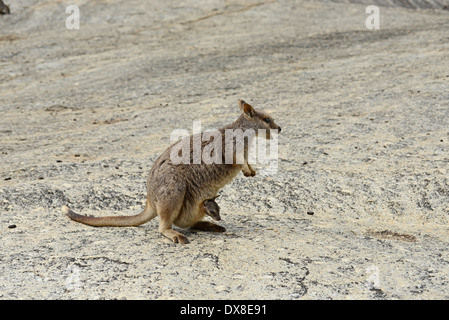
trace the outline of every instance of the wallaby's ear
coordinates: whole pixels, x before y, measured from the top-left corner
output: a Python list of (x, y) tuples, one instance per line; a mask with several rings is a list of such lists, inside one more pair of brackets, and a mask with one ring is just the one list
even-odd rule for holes
[(246, 115), (251, 118), (255, 115), (255, 111), (254, 111), (253, 107), (244, 101), (240, 99), (238, 100), (239, 104), (239, 107), (241, 111), (245, 113), (245, 115)]

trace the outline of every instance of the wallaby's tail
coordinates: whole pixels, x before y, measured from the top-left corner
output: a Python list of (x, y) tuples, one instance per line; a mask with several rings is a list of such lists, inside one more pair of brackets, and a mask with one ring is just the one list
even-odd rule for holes
[(84, 216), (76, 213), (72, 211), (69, 207), (65, 206), (62, 207), (62, 212), (68, 216), (71, 219), (77, 222), (97, 227), (104, 226), (115, 226), (120, 227), (133, 226), (137, 226), (145, 223), (154, 218), (157, 214), (155, 210), (151, 206), (147, 199), (146, 205), (143, 211), (137, 215), (127, 216), (118, 216), (98, 217), (94, 217)]

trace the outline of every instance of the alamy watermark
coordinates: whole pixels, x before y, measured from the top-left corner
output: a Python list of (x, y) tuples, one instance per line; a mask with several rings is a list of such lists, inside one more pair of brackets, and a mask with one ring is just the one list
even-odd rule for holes
[(278, 129), (272, 129), (269, 130), (261, 129), (256, 130), (252, 129), (219, 129), (201, 131), (201, 121), (194, 121), (192, 127), (193, 134), (191, 136), (187, 129), (177, 129), (173, 130), (170, 136), (171, 143), (178, 141), (172, 148), (170, 152), (170, 159), (173, 164), (204, 164), (208, 165), (217, 164), (239, 164), (243, 165), (248, 164), (252, 165), (259, 164), (264, 167), (259, 170), (259, 174), (264, 175), (276, 174), (278, 166)]
[(366, 271), (367, 277), (365, 281), (365, 286), (370, 290), (376, 290), (380, 289), (380, 273), (379, 268), (375, 265), (371, 265), (366, 268)]
[(69, 265), (71, 266), (67, 266), (66, 270), (68, 274), (65, 283), (66, 290), (70, 292), (77, 291), (81, 288), (80, 274), (80, 270), (78, 266), (76, 265)]
[(371, 30), (380, 29), (380, 14), (379, 7), (375, 5), (371, 5), (367, 7), (365, 13), (370, 14), (365, 21), (365, 25), (367, 29)]
[[(370, 30), (376, 30), (380, 29), (380, 11), (378, 6), (374, 5), (371, 5), (366, 8), (365, 12), (370, 15), (366, 18), (365, 23), (366, 28)], [(80, 29), (80, 8), (76, 5), (70, 5), (66, 7), (66, 13), (70, 15), (66, 19), (66, 29)]]
[(70, 14), (66, 19), (66, 28), (69, 29), (80, 29), (80, 11), (78, 6), (74, 5), (70, 5), (66, 7), (66, 14)]

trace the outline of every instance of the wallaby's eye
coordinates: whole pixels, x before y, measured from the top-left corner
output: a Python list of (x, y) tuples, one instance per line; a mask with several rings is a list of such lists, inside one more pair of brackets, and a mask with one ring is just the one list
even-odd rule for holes
[(270, 118), (264, 118), (266, 119), (262, 120), (268, 124), (270, 124), (271, 120), (270, 122)]

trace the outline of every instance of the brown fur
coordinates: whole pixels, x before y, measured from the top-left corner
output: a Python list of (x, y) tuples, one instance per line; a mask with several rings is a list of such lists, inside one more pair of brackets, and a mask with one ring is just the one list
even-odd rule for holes
[[(223, 164), (205, 164), (202, 160), (201, 164), (173, 164), (170, 155), (171, 150), (178, 142), (173, 144), (161, 154), (152, 167), (147, 180), (147, 200), (144, 210), (139, 214), (132, 216), (104, 217), (90, 217), (77, 214), (64, 205), (62, 211), (75, 221), (94, 226), (136, 226), (144, 223), (160, 215), (159, 231), (176, 243), (188, 243), (188, 239), (182, 234), (172, 229), (173, 224), (182, 228), (189, 227), (202, 230), (221, 232), (226, 230), (222, 227), (208, 221), (201, 221), (206, 213), (207, 202), (216, 197), (218, 191), (228, 183), (241, 171), (246, 177), (254, 176), (255, 172), (248, 162), (248, 141), (244, 146), (244, 155), (237, 155), (234, 141), (233, 155), (234, 163), (225, 165), (225, 152), (226, 148), (225, 129), (254, 129), (257, 134), (257, 129), (267, 129), (266, 139), (270, 138), (270, 129), (281, 129), (268, 114), (255, 109), (243, 100), (239, 100), (239, 107), (244, 113), (233, 123), (219, 129), (222, 137), (222, 148)], [(184, 139), (190, 139), (190, 158), (193, 162), (193, 140), (195, 136), (191, 136)], [(211, 142), (205, 141), (201, 143), (201, 150)], [(244, 164), (237, 163), (236, 159), (243, 156)]]

